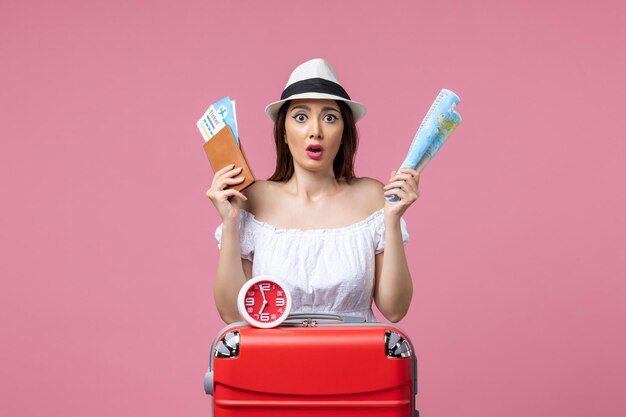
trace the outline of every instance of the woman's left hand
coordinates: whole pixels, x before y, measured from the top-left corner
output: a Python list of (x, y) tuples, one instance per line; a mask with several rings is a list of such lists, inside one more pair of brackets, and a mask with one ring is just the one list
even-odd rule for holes
[(386, 216), (390, 215), (399, 219), (411, 204), (412, 204), (420, 197), (419, 188), (419, 174), (416, 170), (407, 168), (401, 168), (399, 173), (394, 170), (391, 174), (390, 182), (384, 186), (384, 195), (395, 195), (399, 197), (401, 201), (393, 202), (386, 201), (384, 211)]

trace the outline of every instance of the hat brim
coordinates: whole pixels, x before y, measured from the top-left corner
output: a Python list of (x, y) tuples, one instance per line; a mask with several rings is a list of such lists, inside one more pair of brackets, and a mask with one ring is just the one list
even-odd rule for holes
[(327, 99), (346, 102), (352, 111), (355, 123), (365, 116), (367, 109), (363, 104), (340, 97), (335, 95), (323, 93), (307, 92), (309, 93), (295, 94), (285, 99), (271, 103), (265, 108), (265, 112), (272, 121), (276, 122), (279, 110), (284, 103), (291, 100), (304, 99)]

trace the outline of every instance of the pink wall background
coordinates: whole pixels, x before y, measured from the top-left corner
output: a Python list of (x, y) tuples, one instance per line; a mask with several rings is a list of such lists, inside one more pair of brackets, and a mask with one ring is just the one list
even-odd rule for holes
[(202, 382), (213, 336), (222, 326), (213, 304), (212, 285), (217, 249), (212, 236), (219, 218), (204, 195), (212, 177), (195, 123), (210, 103), (227, 94), (237, 100), (241, 136), (258, 177), (268, 177), (272, 169), (271, 123), (263, 114), (263, 106), (278, 97), (292, 68), (311, 57), (330, 59), (351, 96), (368, 105), (369, 113), (360, 125), (359, 175), (383, 179), (400, 163), (416, 128), (440, 88), (448, 88), (460, 94), (463, 124), (422, 176), (421, 198), (406, 215), (412, 241), (406, 246), (416, 287), (410, 314), (399, 324), (412, 336), (420, 362), (420, 408), (424, 416), (622, 416), (626, 380), (625, 183), (626, 142), (622, 131), (626, 65), (624, 50), (626, 6), (621, 1), (431, 2), (315, 1), (204, 1), (177, 2), (4, 2), (0, 4), (1, 232), (0, 295), (1, 344), (0, 416), (209, 416), (210, 398), (203, 393)]

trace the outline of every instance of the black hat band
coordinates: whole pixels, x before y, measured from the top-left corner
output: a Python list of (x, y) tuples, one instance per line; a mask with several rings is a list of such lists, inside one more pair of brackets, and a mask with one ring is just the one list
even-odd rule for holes
[(294, 83), (285, 88), (281, 95), (281, 100), (284, 100), (294, 95), (313, 92), (334, 95), (345, 99), (350, 100), (349, 96), (342, 86), (334, 82), (321, 78), (309, 78), (311, 79), (302, 80)]

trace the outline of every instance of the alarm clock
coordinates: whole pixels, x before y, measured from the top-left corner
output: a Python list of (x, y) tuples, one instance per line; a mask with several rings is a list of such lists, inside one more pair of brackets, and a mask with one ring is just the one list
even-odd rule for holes
[(291, 296), (285, 285), (278, 279), (270, 276), (262, 275), (253, 278), (245, 282), (239, 292), (237, 300), (238, 309), (241, 316), (246, 322), (252, 326), (260, 328), (271, 328), (280, 325), (288, 316), (292, 303)]

